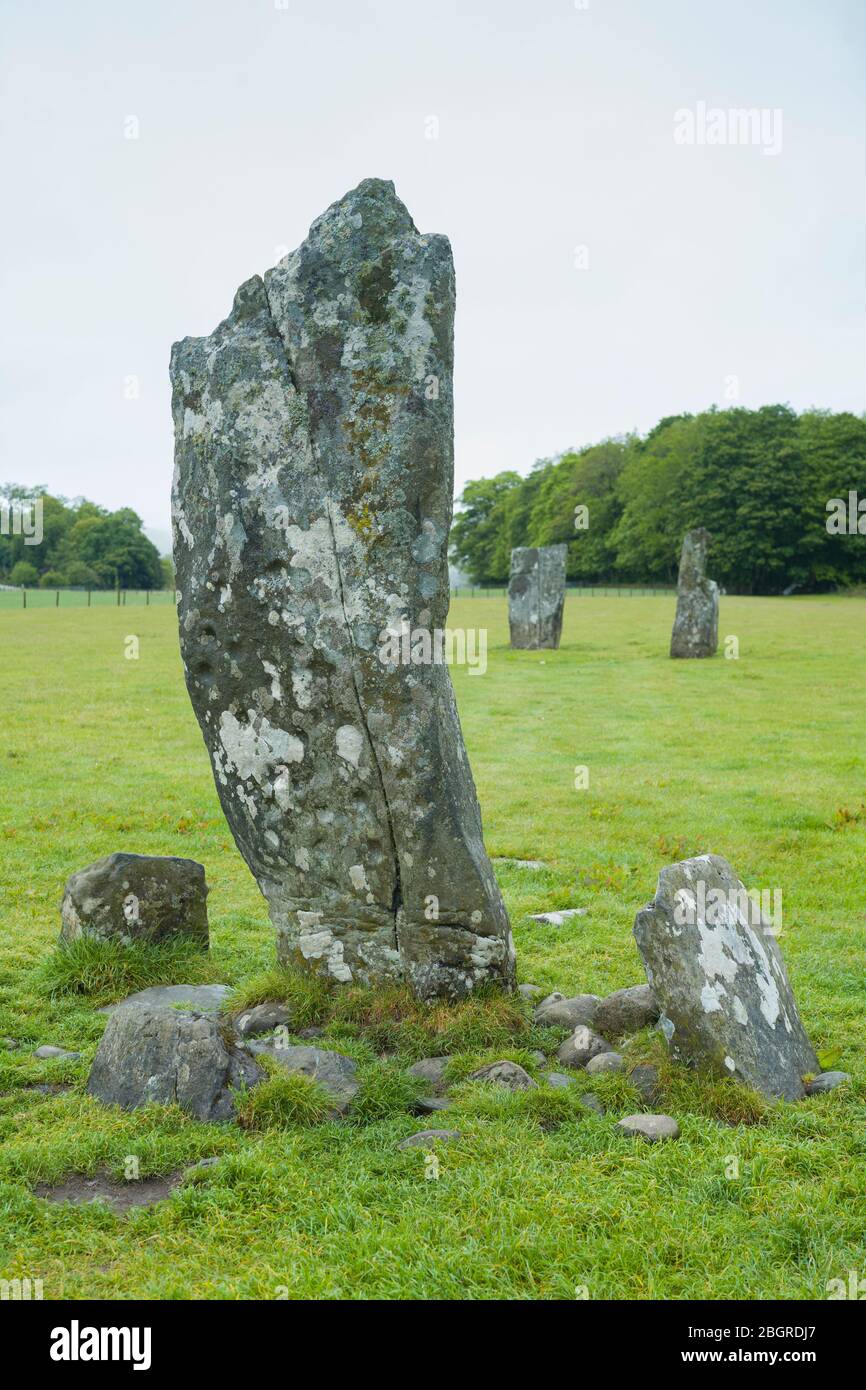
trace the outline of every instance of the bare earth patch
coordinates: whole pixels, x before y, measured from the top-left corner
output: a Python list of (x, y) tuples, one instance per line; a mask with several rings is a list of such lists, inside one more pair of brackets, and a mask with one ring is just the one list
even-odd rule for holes
[(83, 1204), (103, 1199), (116, 1213), (123, 1213), (136, 1206), (149, 1206), (166, 1199), (182, 1180), (184, 1169), (179, 1169), (166, 1175), (131, 1181), (117, 1181), (105, 1173), (98, 1173), (92, 1177), (72, 1172), (57, 1184), (39, 1183), (33, 1189), (35, 1196), (59, 1203)]

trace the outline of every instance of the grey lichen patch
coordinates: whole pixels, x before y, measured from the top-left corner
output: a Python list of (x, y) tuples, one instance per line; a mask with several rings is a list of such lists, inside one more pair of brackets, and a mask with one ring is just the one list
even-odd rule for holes
[(316, 220), (305, 243), (265, 276), (240, 287), (230, 316), (207, 339), (184, 339), (171, 353), (177, 461), (173, 501), (181, 642), (188, 688), (209, 750), (220, 799), (237, 842), (268, 901), (281, 956), (343, 981), (409, 980), (418, 995), (463, 995), (485, 982), (513, 985), (513, 950), (507, 916), (483, 844), (479, 811), (446, 666), (387, 667), (378, 659), (379, 634), (404, 620), (444, 628), (448, 604), (447, 551), (453, 488), (453, 268), (446, 238), (420, 236), (390, 183), (368, 179)]

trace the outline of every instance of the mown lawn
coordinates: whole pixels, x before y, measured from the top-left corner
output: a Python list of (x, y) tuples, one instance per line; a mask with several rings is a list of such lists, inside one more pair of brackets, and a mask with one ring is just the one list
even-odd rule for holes
[[(726, 855), (749, 886), (783, 891), (783, 949), (807, 1029), (818, 1049), (836, 1049), (854, 1084), (829, 1095), (750, 1111), (740, 1097), (691, 1076), (668, 1075), (664, 1106), (681, 1124), (680, 1141), (651, 1147), (618, 1135), (614, 1121), (640, 1104), (621, 1077), (599, 1078), (592, 1086), (610, 1108), (602, 1119), (565, 1105), (463, 1084), (443, 1123), (462, 1131), (461, 1142), (438, 1150), (439, 1178), (431, 1181), (423, 1150), (397, 1151), (398, 1141), (429, 1122), (408, 1114), (400, 1073), (421, 1050), (417, 1029), (334, 1022), (329, 1036), (362, 1062), (369, 1100), (354, 1124), (207, 1126), (158, 1107), (126, 1115), (95, 1104), (82, 1091), (103, 1024), (102, 996), (49, 996), (41, 972), (58, 936), (61, 888), (68, 873), (113, 850), (190, 855), (207, 865), (212, 950), (191, 972), (242, 987), (274, 962), (265, 907), (225, 827), (182, 678), (172, 608), (2, 611), (0, 674), (0, 1034), (20, 1044), (0, 1053), (0, 1277), (42, 1278), (45, 1298), (575, 1298), (826, 1298), (826, 1281), (866, 1270), (866, 983), (864, 977), (866, 602), (862, 599), (722, 599), (721, 635), (739, 638), (738, 660), (670, 662), (671, 598), (569, 598), (562, 649), (555, 653), (511, 653), (503, 598), (456, 599), (450, 621), (489, 630), (488, 673), (454, 677), (492, 855), (545, 861), (543, 870), (496, 865), (515, 928), (520, 978), (568, 993), (604, 993), (643, 978), (630, 928), (663, 863), (707, 850)], [(207, 1155), (222, 1155), (159, 1205), (120, 1216), (105, 1207), (65, 1207), (33, 1197), (32, 1185), (75, 1171), (122, 1174), (131, 1155), (143, 1176), (168, 1173)], [(446, 1009), (430, 1019), (463, 1048), (454, 1068), (507, 1055), (529, 1062), (526, 1048), (558, 1041), (528, 1028), (505, 1037), (493, 1006), (487, 1024)], [(529, 912), (583, 904), (589, 913), (558, 929), (529, 922)], [(81, 1062), (36, 1061), (31, 1049), (45, 1042), (82, 1050)], [(637, 1038), (630, 1055), (658, 1056), (658, 1039)], [(28, 1086), (71, 1081), (71, 1091), (43, 1095)], [(393, 1060), (382, 1064), (371, 1043), (386, 1035)], [(575, 790), (575, 767), (589, 767), (589, 789)], [(130, 634), (140, 640), (139, 659), (126, 659)]]

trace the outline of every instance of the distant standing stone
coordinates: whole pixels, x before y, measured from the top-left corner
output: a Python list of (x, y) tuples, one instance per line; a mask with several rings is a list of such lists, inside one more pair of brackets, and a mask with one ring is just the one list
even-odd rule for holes
[(561, 634), (565, 591), (567, 544), (536, 548), (521, 547), (512, 549), (508, 593), (511, 648), (531, 650), (558, 648)]
[(677, 607), (670, 648), (671, 658), (695, 658), (712, 656), (718, 648), (718, 632), (719, 592), (716, 583), (706, 577), (706, 558), (710, 535), (703, 527), (685, 533), (683, 541), (677, 587)]
[(619, 1121), (617, 1127), (632, 1137), (640, 1137), (649, 1142), (679, 1138), (680, 1132), (678, 1124), (672, 1117), (661, 1114), (638, 1114), (625, 1117)]
[(126, 853), (114, 853), (73, 874), (67, 882), (61, 906), (61, 941), (71, 942), (83, 937), (105, 940), (160, 942), (177, 937), (187, 937), (206, 950), (208, 944), (207, 889), (204, 866), (194, 860), (176, 857), (148, 856)]
[(764, 922), (757, 907), (725, 858), (706, 854), (662, 869), (653, 903), (636, 914), (634, 933), (652, 988), (662, 1010), (661, 1025), (675, 1058), (689, 1065), (706, 1068), (717, 1075), (733, 1077), (769, 1097), (802, 1098), (805, 1093), (802, 1075), (818, 1072), (817, 1059), (802, 1024), (771, 924)]

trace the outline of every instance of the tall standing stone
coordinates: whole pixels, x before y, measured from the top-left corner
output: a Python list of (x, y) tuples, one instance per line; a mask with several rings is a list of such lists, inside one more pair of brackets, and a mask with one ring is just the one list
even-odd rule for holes
[(718, 627), (719, 593), (717, 584), (706, 577), (706, 558), (710, 535), (705, 528), (697, 528), (686, 533), (683, 540), (677, 587), (677, 606), (671, 641), (670, 656), (678, 658), (710, 657), (716, 652), (718, 644)]
[(558, 648), (561, 634), (565, 591), (567, 544), (545, 547), (519, 547), (512, 550), (508, 591), (510, 638), (512, 648), (533, 650)]
[(281, 960), (302, 962), (341, 981), (408, 981), (418, 997), (461, 996), (487, 981), (513, 985), (514, 955), (507, 915), (483, 844), (480, 814), (446, 665), (394, 663), (395, 633), (444, 629), (449, 598), (447, 556), (453, 486), (453, 264), (446, 237), (419, 234), (389, 181), (366, 180), (316, 220), (305, 243), (262, 278), (256, 275), (239, 289), (230, 316), (206, 339), (183, 339), (171, 352), (176, 459), (173, 507), (181, 646), (188, 688), (211, 758), (218, 791), (232, 831), (269, 904)]
[(636, 914), (634, 933), (654, 995), (662, 1010), (661, 1024), (676, 1059), (723, 1076), (733, 1077), (768, 1096), (799, 1100), (805, 1093), (802, 1076), (819, 1071), (817, 1059), (803, 1027), (771, 924), (766, 921), (727, 861), (716, 855), (704, 855), (662, 869), (653, 903)]

